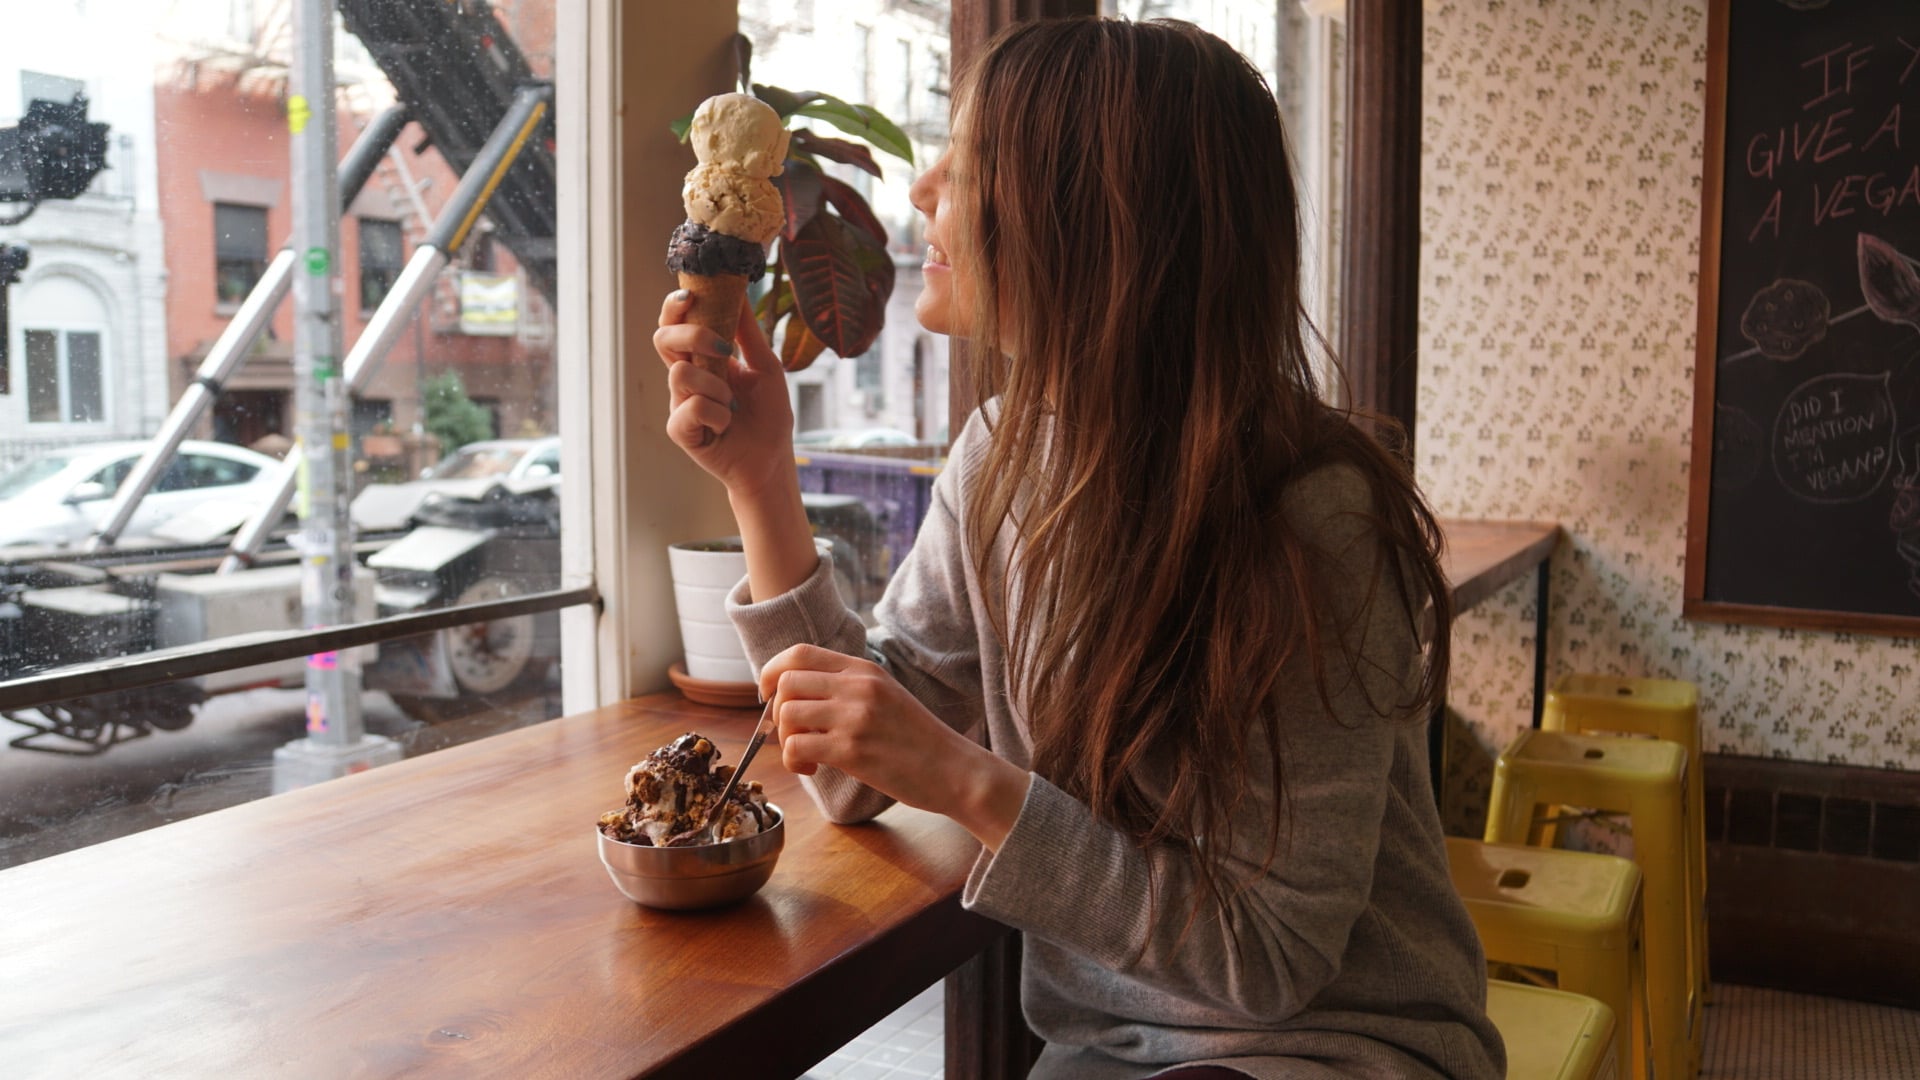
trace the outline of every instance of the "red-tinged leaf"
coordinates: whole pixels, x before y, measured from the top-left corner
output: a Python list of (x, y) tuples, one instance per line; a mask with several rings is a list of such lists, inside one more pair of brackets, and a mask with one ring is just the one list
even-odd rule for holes
[(772, 179), (782, 195), (786, 219), (781, 232), (783, 239), (792, 240), (820, 210), (823, 196), (822, 187), (823, 175), (817, 167), (794, 158), (785, 160), (782, 173)]
[(1902, 253), (1887, 241), (1861, 232), (1857, 242), (1860, 279), (1864, 297), (1874, 313), (1887, 322), (1909, 324), (1920, 328), (1920, 276)]
[(816, 135), (809, 129), (801, 128), (792, 132), (791, 139), (793, 149), (859, 168), (878, 178), (883, 178), (882, 170), (867, 147), (847, 140)]
[(878, 243), (884, 247), (888, 241), (887, 231), (857, 190), (850, 185), (833, 177), (821, 174), (821, 182), (825, 198), (849, 223), (865, 231)]
[(832, 214), (819, 214), (791, 241), (783, 242), (782, 258), (792, 280), (798, 314), (816, 336), (841, 357), (856, 356), (868, 349), (880, 333), (886, 303), (894, 284), (894, 266), (883, 248), (862, 229), (854, 228)]
[(790, 372), (800, 371), (810, 366), (826, 348), (825, 342), (812, 332), (803, 319), (796, 316), (788, 319), (780, 348), (780, 357), (783, 368)]

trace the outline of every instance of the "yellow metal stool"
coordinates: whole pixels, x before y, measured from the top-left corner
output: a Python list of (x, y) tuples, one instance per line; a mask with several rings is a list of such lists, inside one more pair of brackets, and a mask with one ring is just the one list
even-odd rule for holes
[[(1659, 738), (1682, 745), (1688, 752), (1687, 782), (1692, 827), (1704, 830), (1704, 776), (1698, 712), (1698, 688), (1694, 683), (1682, 680), (1622, 677), (1577, 673), (1564, 676), (1545, 697), (1541, 729), (1579, 734), (1632, 734)], [(1703, 1002), (1712, 1000), (1706, 914), (1706, 855), (1704, 835), (1694, 836), (1693, 893), (1701, 899), (1689, 925), (1693, 983)]]
[(1688, 924), (1694, 910), (1691, 838), (1700, 832), (1689, 823), (1685, 749), (1674, 743), (1655, 739), (1579, 736), (1547, 731), (1523, 731), (1497, 759), (1484, 838), (1489, 843), (1540, 845), (1542, 828), (1551, 822), (1553, 806), (1573, 806), (1626, 815), (1633, 830), (1636, 859), (1643, 876), (1643, 912), (1647, 1013), (1656, 1074), (1663, 1080), (1692, 1077), (1699, 1068), (1703, 1039), (1702, 1001), (1691, 984)]
[(1487, 1013), (1506, 1043), (1508, 1080), (1615, 1080), (1620, 1075), (1614, 1054), (1613, 1013), (1604, 1003), (1583, 995), (1492, 979), (1488, 985)]
[(1554, 971), (1558, 988), (1597, 999), (1608, 1006), (1615, 1016), (1614, 1056), (1625, 1074), (1642, 1079), (1652, 1075), (1646, 1012), (1644, 962), (1641, 933), (1642, 874), (1635, 863), (1615, 856), (1451, 838), (1446, 839), (1452, 881), (1473, 919), (1488, 961)]

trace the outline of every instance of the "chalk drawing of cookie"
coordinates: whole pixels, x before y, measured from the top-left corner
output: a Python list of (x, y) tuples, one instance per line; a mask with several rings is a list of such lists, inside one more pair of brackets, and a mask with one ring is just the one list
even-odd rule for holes
[(1755, 292), (1742, 317), (1740, 331), (1765, 355), (1781, 362), (1796, 359), (1827, 334), (1831, 306), (1824, 292), (1815, 284), (1800, 279), (1782, 278)]

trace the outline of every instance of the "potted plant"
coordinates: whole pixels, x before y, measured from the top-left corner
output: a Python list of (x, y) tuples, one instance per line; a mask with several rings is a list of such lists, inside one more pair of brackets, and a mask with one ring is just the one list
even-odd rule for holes
[[(785, 204), (786, 220), (770, 258), (768, 284), (755, 303), (756, 315), (788, 371), (804, 370), (827, 349), (842, 357), (863, 354), (879, 336), (896, 276), (886, 230), (857, 189), (823, 170), (823, 160), (849, 165), (879, 178), (884, 175), (872, 151), (878, 150), (913, 165), (913, 146), (899, 127), (877, 110), (816, 91), (794, 91), (750, 81), (751, 44), (739, 34), (735, 40), (741, 93), (750, 93), (773, 108), (791, 127), (790, 151), (781, 176), (773, 178)], [(691, 112), (671, 126), (684, 144), (693, 119)], [(830, 126), (851, 139), (826, 135), (805, 124), (810, 121)]]

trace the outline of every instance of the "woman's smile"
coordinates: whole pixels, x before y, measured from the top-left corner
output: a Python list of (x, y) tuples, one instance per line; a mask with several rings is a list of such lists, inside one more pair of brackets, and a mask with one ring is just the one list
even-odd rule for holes
[(937, 245), (930, 243), (927, 246), (923, 270), (950, 270), (950, 263), (944, 250)]

